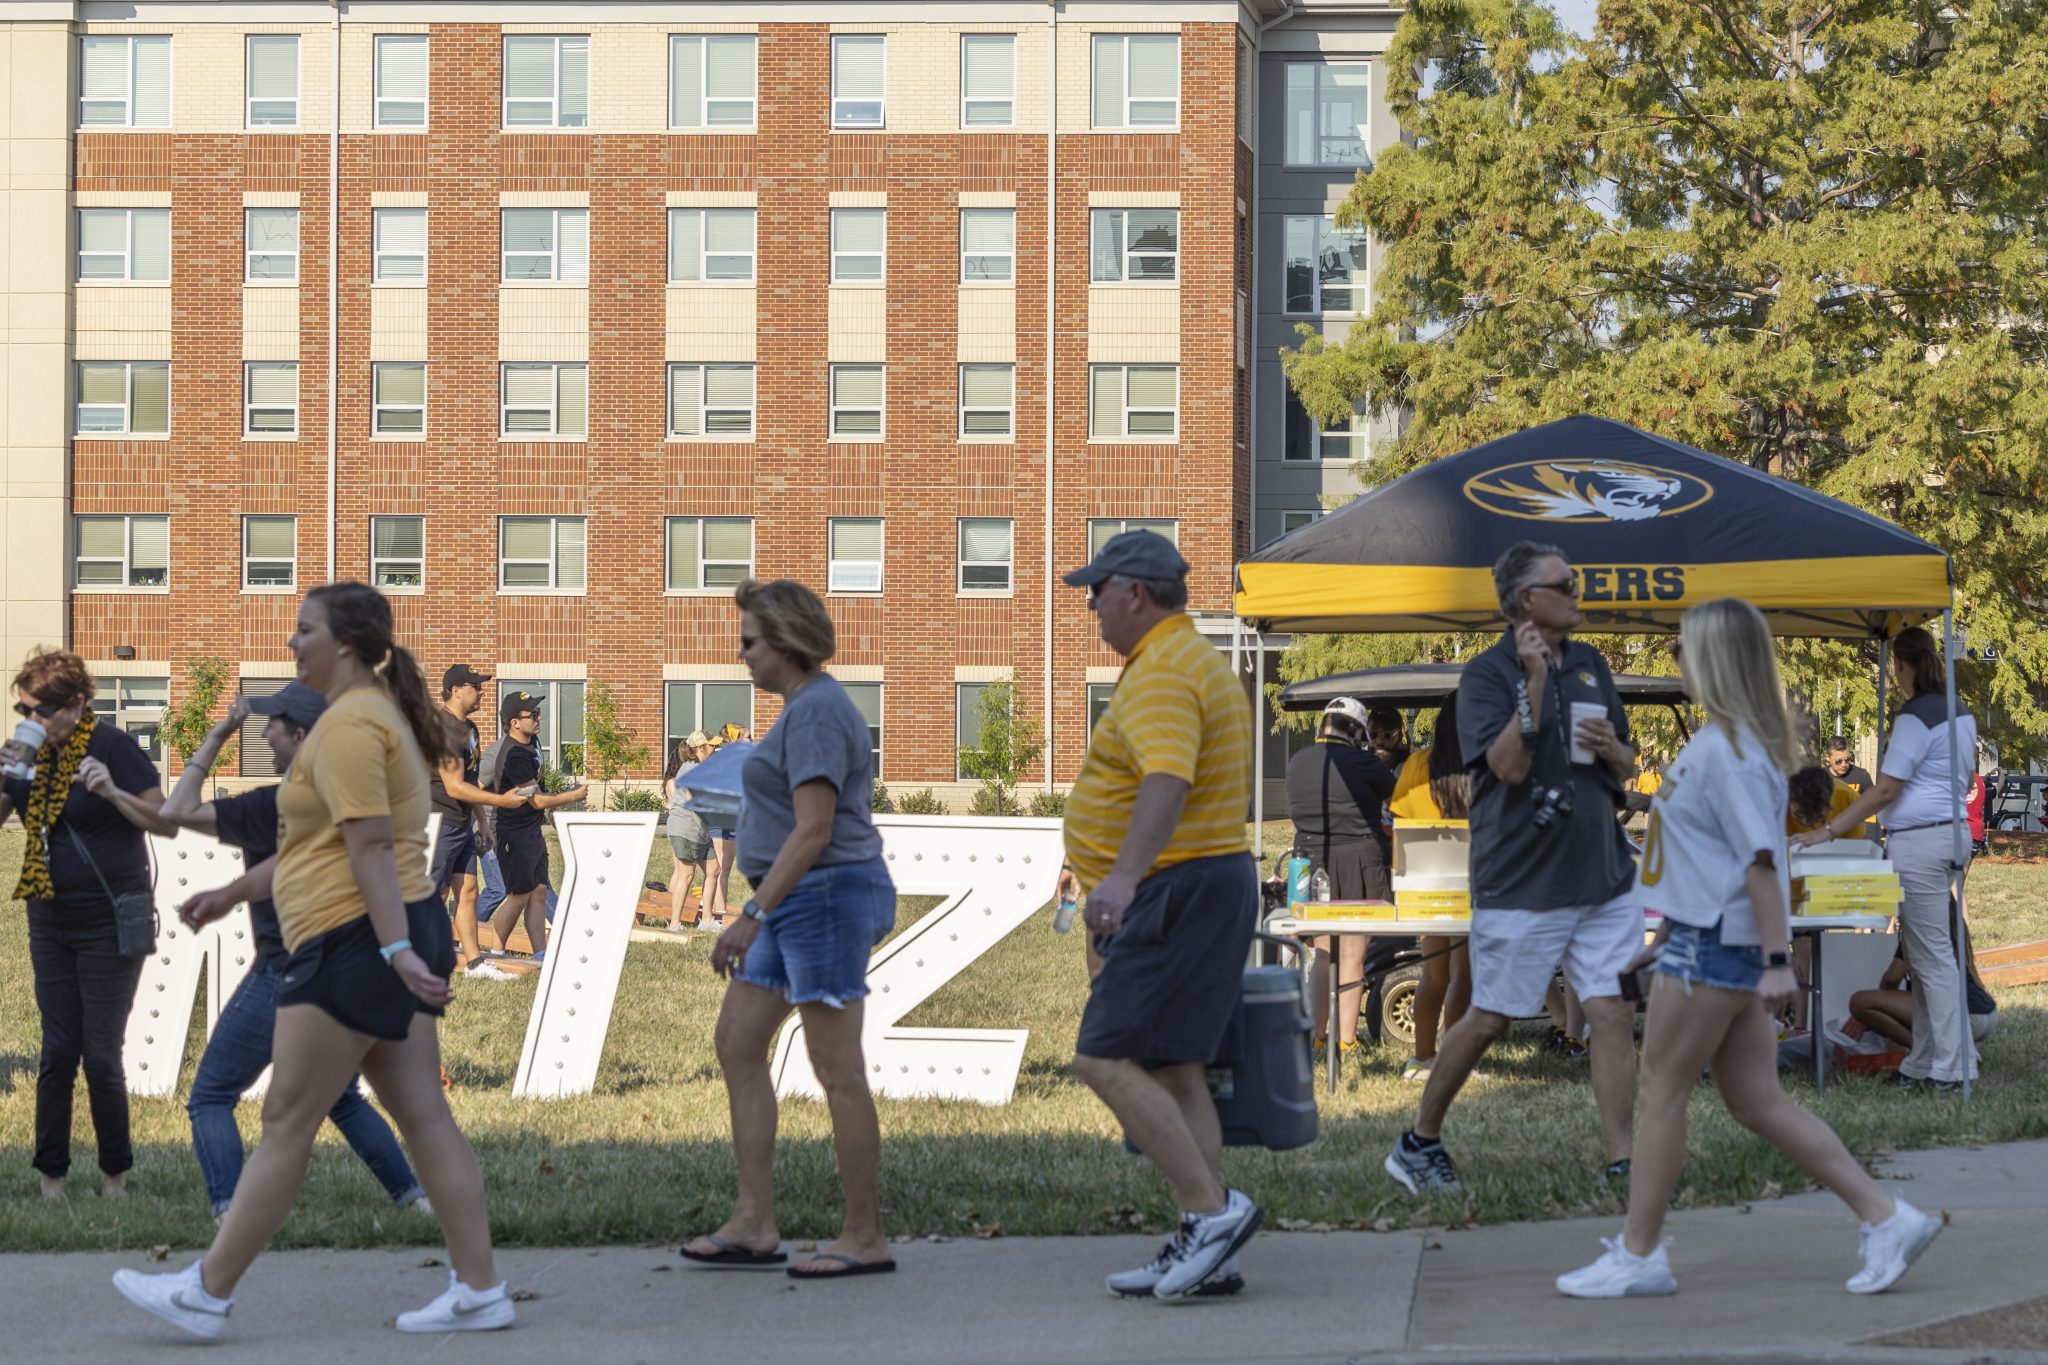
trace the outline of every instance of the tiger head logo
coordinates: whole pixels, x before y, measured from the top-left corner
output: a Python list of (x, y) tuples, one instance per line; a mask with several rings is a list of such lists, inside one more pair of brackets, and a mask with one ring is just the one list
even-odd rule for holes
[(1622, 461), (1560, 459), (1532, 461), (1508, 466), (1468, 479), (1463, 488), (1466, 497), (1486, 510), (1517, 518), (1576, 524), (1634, 522), (1675, 515), (1709, 500), (1713, 489), (1693, 476)]

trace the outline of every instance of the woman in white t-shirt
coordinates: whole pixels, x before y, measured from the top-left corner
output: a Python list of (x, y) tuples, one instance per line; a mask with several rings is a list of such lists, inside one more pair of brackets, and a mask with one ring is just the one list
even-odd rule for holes
[(1631, 971), (1655, 958), (1657, 978), (1648, 1013), (1639, 1086), (1639, 1117), (1625, 1230), (1595, 1263), (1557, 1279), (1561, 1293), (1592, 1299), (1676, 1292), (1660, 1227), (1684, 1164), (1687, 1103), (1703, 1067), (1709, 1067), (1731, 1115), (1841, 1197), (1862, 1220), (1861, 1269), (1846, 1285), (1854, 1293), (1879, 1293), (1897, 1280), (1942, 1226), (1878, 1186), (1826, 1124), (1786, 1096), (1779, 1085), (1772, 1017), (1798, 990), (1790, 964), (1786, 835), (1787, 775), (1799, 763), (1768, 627), (1754, 606), (1723, 598), (1686, 612), (1676, 650), (1688, 695), (1706, 711), (1709, 721), (1671, 764), (1653, 802), (1635, 887), (1645, 908), (1664, 915), (1657, 944), (1631, 964)]

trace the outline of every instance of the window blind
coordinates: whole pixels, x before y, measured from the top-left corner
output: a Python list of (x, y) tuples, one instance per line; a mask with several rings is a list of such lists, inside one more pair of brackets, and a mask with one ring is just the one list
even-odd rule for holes
[(881, 559), (883, 523), (879, 520), (855, 519), (836, 519), (831, 524), (831, 557), (838, 561), (863, 562), (877, 562)]
[(1008, 519), (968, 519), (961, 522), (961, 556), (965, 561), (1009, 563), (1011, 555), (1012, 529)]
[(701, 567), (698, 552), (699, 521), (689, 518), (676, 518), (668, 520), (668, 587), (674, 590), (696, 589), (701, 583)]

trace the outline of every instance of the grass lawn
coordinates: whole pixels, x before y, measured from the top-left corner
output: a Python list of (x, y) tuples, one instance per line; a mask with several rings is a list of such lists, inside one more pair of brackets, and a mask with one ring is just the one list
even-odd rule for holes
[[(728, 1208), (733, 1178), (723, 1095), (709, 1041), (721, 985), (708, 970), (710, 939), (630, 946), (596, 1093), (555, 1103), (516, 1101), (509, 1092), (535, 984), (464, 982), (443, 1031), (455, 1113), (483, 1159), (496, 1237), (509, 1244), (599, 1244), (672, 1239), (716, 1225)], [(919, 1025), (1029, 1026), (1032, 1035), (1015, 1101), (1008, 1106), (883, 1101), (884, 1193), (891, 1232), (902, 1234), (1070, 1234), (1165, 1226), (1171, 1211), (1163, 1186), (1122, 1149), (1108, 1113), (1071, 1078), (1066, 1065), (1085, 988), (1081, 935), (1053, 936), (1047, 915), (1030, 921), (911, 1018)], [(1524, 1024), (1489, 1058), (1454, 1109), (1448, 1136), (1470, 1188), (1460, 1199), (1413, 1202), (1380, 1172), (1380, 1159), (1411, 1116), (1418, 1088), (1401, 1083), (1390, 1048), (1347, 1070), (1342, 1094), (1325, 1104), (1319, 1141), (1296, 1153), (1230, 1152), (1228, 1177), (1260, 1197), (1280, 1225), (1445, 1226), (1620, 1210), (1598, 1179), (1598, 1125), (1583, 1067), (1540, 1056), (1538, 1027)], [(138, 1163), (127, 1201), (106, 1203), (91, 1193), (92, 1144), (82, 1085), (77, 1101), (73, 1192), (61, 1203), (39, 1201), (29, 1166), (38, 1028), (19, 905), (0, 914), (0, 1251), (203, 1245), (211, 1230), (181, 1100), (139, 1099), (133, 1104)], [(1969, 1111), (1951, 1097), (1897, 1097), (1865, 1079), (1837, 1079), (1817, 1108), (1859, 1153), (2048, 1136), (2048, 987), (2002, 991), (2003, 1026), (1985, 1046), (1985, 1078)], [(305, 1196), (280, 1238), (282, 1245), (347, 1247), (437, 1243), (432, 1222), (391, 1212), (374, 1182), (329, 1127), (317, 1147)], [(1797, 1170), (1729, 1122), (1709, 1087), (1695, 1100), (1691, 1161), (1677, 1199), (1682, 1206), (1740, 1202), (1805, 1187)], [(828, 1235), (837, 1225), (829, 1127), (821, 1103), (785, 1104), (779, 1158), (782, 1228), (791, 1238)], [(2048, 936), (2048, 865), (1984, 864), (1973, 871), (1974, 917), (1984, 946)], [(0, 834), (0, 879), (12, 886), (21, 835)], [(666, 880), (670, 854), (658, 839), (648, 877)], [(188, 1082), (201, 1044), (197, 1018), (184, 1063)], [(1267, 850), (1285, 847), (1287, 827), (1268, 824)], [(256, 1139), (257, 1108), (242, 1107), (244, 1135)]]

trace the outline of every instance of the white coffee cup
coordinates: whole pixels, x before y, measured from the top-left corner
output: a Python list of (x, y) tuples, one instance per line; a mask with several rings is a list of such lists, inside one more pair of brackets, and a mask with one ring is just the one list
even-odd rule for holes
[(1582, 740), (1579, 729), (1581, 722), (1592, 719), (1603, 719), (1608, 717), (1608, 709), (1604, 704), (1596, 702), (1572, 701), (1569, 708), (1570, 732), (1570, 761), (1575, 764), (1592, 764), (1595, 760), (1591, 748)]
[(24, 717), (18, 723), (10, 742), (24, 755), (18, 760), (10, 759), (0, 770), (11, 776), (26, 779), (34, 773), (33, 760), (47, 741), (48, 731), (42, 723), (33, 717)]

